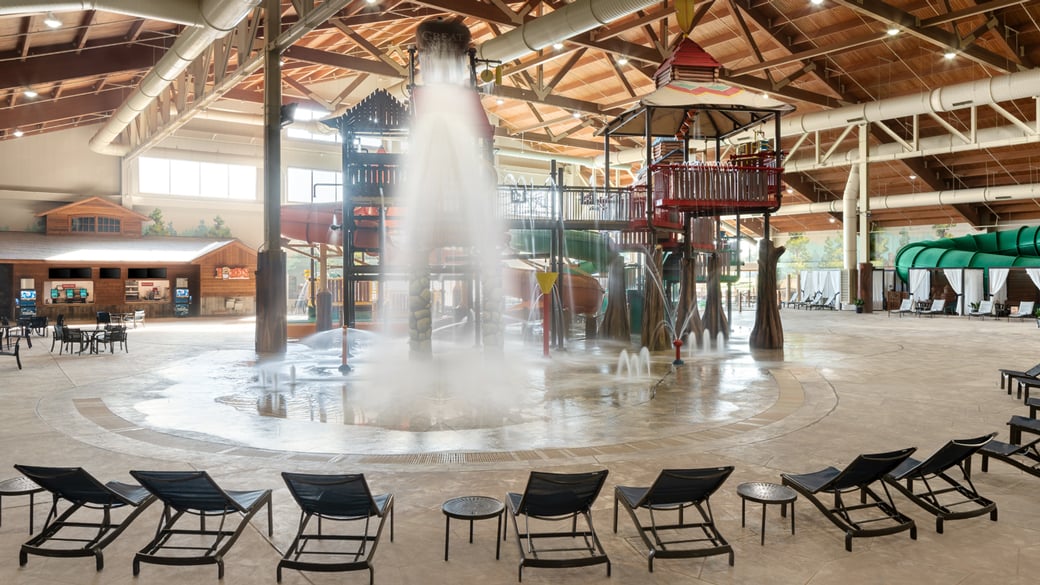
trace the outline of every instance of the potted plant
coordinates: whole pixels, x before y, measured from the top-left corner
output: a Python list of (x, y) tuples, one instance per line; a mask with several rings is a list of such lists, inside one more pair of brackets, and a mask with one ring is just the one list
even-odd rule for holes
[(863, 313), (864, 300), (860, 298), (855, 298), (853, 301), (855, 308), (856, 313)]

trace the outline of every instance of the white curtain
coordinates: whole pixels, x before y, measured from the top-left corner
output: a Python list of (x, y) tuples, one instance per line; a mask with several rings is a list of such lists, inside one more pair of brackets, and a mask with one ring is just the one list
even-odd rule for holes
[(829, 301), (841, 290), (841, 275), (840, 271), (834, 270), (828, 270), (819, 272), (820, 278), (820, 289), (823, 293), (823, 298)]
[(886, 273), (882, 270), (875, 269), (873, 272), (872, 285), (872, 301), (874, 310), (881, 310), (883, 306), (884, 296), (884, 292), (886, 289), (886, 281), (885, 283)]
[(944, 274), (949, 284), (953, 290), (958, 295), (956, 307), (956, 314), (962, 314), (963, 275), (963, 269), (957, 268), (951, 268), (949, 269), (944, 269)]
[(809, 294), (814, 291), (811, 286), (810, 279), (811, 271), (801, 271), (799, 282), (800, 282), (799, 301), (804, 301)]
[(989, 283), (991, 300), (1000, 303), (1004, 303), (1007, 298), (1006, 283), (1009, 272), (1009, 268), (989, 268)]
[(964, 278), (963, 283), (963, 293), (962, 297), (965, 307), (970, 307), (971, 305), (982, 301), (984, 296), (984, 271), (981, 269), (963, 269)]
[(922, 301), (930, 298), (930, 271), (927, 269), (909, 269), (909, 276), (910, 292), (913, 297), (915, 302)]
[(1026, 272), (1029, 277), (1035, 286), (1040, 290), (1040, 268), (1025, 268)]

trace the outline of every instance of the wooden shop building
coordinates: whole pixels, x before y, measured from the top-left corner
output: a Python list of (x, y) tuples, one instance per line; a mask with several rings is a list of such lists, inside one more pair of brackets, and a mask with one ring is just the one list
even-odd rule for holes
[(255, 314), (255, 284), (256, 252), (236, 239), (153, 236), (142, 236), (143, 227), (151, 218), (98, 197), (92, 197), (40, 213), (45, 225), (44, 233), (0, 231), (0, 314), (12, 318), (17, 316), (20, 304), (34, 296), (36, 314), (54, 320), (60, 313), (70, 320), (93, 320), (97, 311), (125, 313), (143, 310), (147, 317), (170, 317), (174, 315), (174, 296), (176, 287), (187, 287), (190, 296), (189, 315)]

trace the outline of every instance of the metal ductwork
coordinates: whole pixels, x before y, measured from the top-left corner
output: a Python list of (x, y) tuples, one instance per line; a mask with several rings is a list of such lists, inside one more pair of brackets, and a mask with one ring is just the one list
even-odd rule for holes
[(191, 26), (207, 26), (203, 4), (216, 4), (216, 2), (205, 2), (201, 0), (82, 0), (78, 1), (14, 0), (4, 0), (0, 5), (0, 16), (50, 12), (59, 13), (63, 12), (95, 10)]
[(577, 0), (546, 15), (522, 24), (517, 28), (484, 43), (478, 49), (477, 54), (478, 58), (496, 61), (507, 62), (606, 24), (637, 11), (659, 4), (661, 0)]
[[(1040, 184), (1031, 184), (950, 190), (902, 195), (871, 197), (868, 202), (872, 211), (932, 206), (994, 202), (1004, 202), (1014, 200), (1027, 200), (1040, 198)], [(772, 217), (825, 213), (840, 213), (843, 209), (842, 199), (818, 203), (783, 205)]]
[[(128, 152), (128, 147), (113, 146), (112, 143), (127, 126), (143, 111), (201, 54), (217, 39), (227, 35), (261, 0), (198, 0), (198, 2), (188, 2), (196, 9), (199, 25), (187, 30), (178, 38), (167, 52), (145, 76), (129, 98), (114, 112), (107, 122), (89, 142), (91, 150), (103, 154), (122, 156)], [(112, 4), (139, 4), (129, 0), (122, 2), (112, 2)], [(86, 3), (82, 4), (97, 4), (100, 10), (107, 2)], [(167, 3), (155, 1), (150, 4), (164, 5)], [(143, 5), (149, 2), (139, 2)]]

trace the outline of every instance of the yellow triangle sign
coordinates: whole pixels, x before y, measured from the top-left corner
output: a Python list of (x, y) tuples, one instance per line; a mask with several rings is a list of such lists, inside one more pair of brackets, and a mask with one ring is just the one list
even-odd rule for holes
[(551, 292), (552, 288), (558, 277), (558, 273), (554, 272), (537, 272), (536, 276), (540, 289), (543, 294), (548, 294)]

